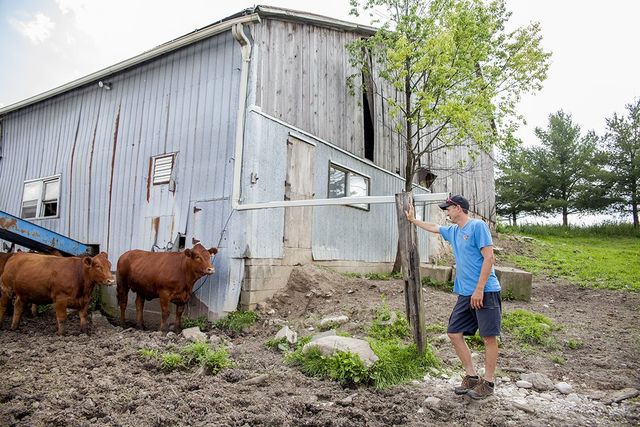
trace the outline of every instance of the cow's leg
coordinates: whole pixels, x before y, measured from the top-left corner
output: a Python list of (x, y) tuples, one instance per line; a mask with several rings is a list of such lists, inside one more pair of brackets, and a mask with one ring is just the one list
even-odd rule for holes
[(120, 310), (120, 326), (123, 327), (125, 326), (125, 320), (126, 308), (128, 304), (128, 299), (129, 287), (125, 279), (118, 274), (116, 274), (117, 290), (117, 299), (119, 304)]
[(24, 307), (25, 304), (23, 300), (18, 296), (17, 296), (14, 302), (14, 310), (11, 328), (11, 330), (16, 330), (18, 327), (20, 322)]
[(36, 317), (38, 313), (37, 310), (37, 305), (35, 304), (31, 304), (31, 313), (33, 317)]
[(64, 335), (64, 327), (67, 316), (67, 304), (65, 300), (61, 300), (63, 301), (58, 301), (54, 303), (58, 328), (57, 333), (59, 335)]
[(168, 296), (161, 293), (160, 296), (161, 315), (161, 319), (160, 330), (164, 332), (168, 331), (168, 320), (170, 312), (169, 307), (170, 300)]
[(136, 324), (139, 329), (143, 329), (144, 327), (143, 316), (144, 304), (145, 302), (144, 297), (138, 294), (136, 296)]
[(0, 290), (2, 293), (0, 297), (0, 330), (2, 327), (3, 322), (6, 314), (6, 310), (12, 298), (12, 294), (9, 289), (5, 288), (0, 280)]
[(175, 319), (174, 324), (174, 332), (179, 333), (181, 330), (181, 318), (185, 308), (185, 304), (180, 304), (176, 303)]
[(84, 307), (79, 310), (80, 322), (80, 330), (83, 334), (88, 332), (88, 309), (89, 307), (87, 303)]

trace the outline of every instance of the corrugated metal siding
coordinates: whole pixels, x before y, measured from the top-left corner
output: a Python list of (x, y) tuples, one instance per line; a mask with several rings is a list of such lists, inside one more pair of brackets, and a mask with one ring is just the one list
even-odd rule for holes
[[(13, 214), (19, 214), (24, 180), (61, 173), (60, 218), (47, 220), (36, 220), (39, 224), (83, 242), (100, 244), (101, 250), (108, 250), (113, 265), (122, 253), (133, 248), (152, 249), (149, 245), (153, 217), (162, 217), (160, 224), (169, 240), (187, 229), (192, 200), (222, 200), (216, 207), (219, 212), (207, 212), (213, 217), (220, 217), (229, 211), (233, 165), (234, 135), (236, 121), (241, 60), (240, 49), (228, 31), (111, 77), (112, 89), (107, 91), (93, 84), (9, 114), (3, 118), (4, 157), (0, 164), (0, 207)], [(177, 152), (174, 174), (176, 192), (169, 192), (169, 185), (153, 186), (147, 184), (151, 155)], [(227, 291), (218, 287), (206, 293), (214, 310), (225, 297), (215, 293)], [(198, 239), (218, 243), (217, 231), (204, 227)], [(219, 276), (217, 280), (229, 282), (231, 278)], [(230, 268), (219, 267), (224, 276)], [(168, 241), (160, 241), (158, 246), (165, 247)]]

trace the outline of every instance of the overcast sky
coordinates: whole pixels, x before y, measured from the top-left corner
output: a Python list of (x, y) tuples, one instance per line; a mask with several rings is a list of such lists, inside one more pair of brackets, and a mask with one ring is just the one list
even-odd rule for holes
[[(6, 106), (109, 66), (170, 40), (228, 16), (254, 4), (247, 1), (226, 2), (210, 0), (108, 0), (0, 0), (0, 106)], [(536, 142), (533, 130), (536, 126), (546, 127), (548, 115), (560, 109), (571, 114), (584, 132), (591, 129), (602, 135), (605, 128), (605, 119), (615, 112), (624, 113), (624, 106), (640, 96), (640, 57), (637, 46), (638, 36), (634, 29), (640, 14), (640, 0), (585, 1), (575, 0), (507, 0), (508, 9), (513, 12), (513, 25), (523, 25), (533, 21), (541, 22), (544, 48), (553, 52), (551, 68), (543, 91), (534, 96), (528, 96), (520, 103), (520, 111), (526, 116), (527, 124), (518, 135), (528, 144)], [(266, 4), (317, 13), (340, 19), (355, 21), (349, 14), (349, 0), (271, 0)], [(368, 19), (361, 18), (359, 22), (369, 23)]]

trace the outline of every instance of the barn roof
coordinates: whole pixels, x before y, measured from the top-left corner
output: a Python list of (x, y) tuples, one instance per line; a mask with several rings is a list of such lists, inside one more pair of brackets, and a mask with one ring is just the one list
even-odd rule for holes
[(0, 109), (0, 116), (7, 113), (12, 112), (89, 84), (94, 84), (117, 73), (204, 39), (229, 30), (234, 25), (240, 23), (250, 23), (259, 22), (263, 19), (274, 19), (311, 24), (322, 27), (359, 33), (365, 36), (375, 34), (376, 28), (311, 13), (263, 5), (259, 5), (241, 11), (235, 14), (160, 45), (133, 57), (52, 89), (7, 106)]

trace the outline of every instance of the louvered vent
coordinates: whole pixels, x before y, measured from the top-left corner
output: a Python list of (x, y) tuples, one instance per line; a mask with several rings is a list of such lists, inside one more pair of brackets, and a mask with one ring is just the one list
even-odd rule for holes
[(153, 184), (156, 185), (169, 183), (174, 163), (174, 154), (159, 156), (154, 158), (153, 179)]

